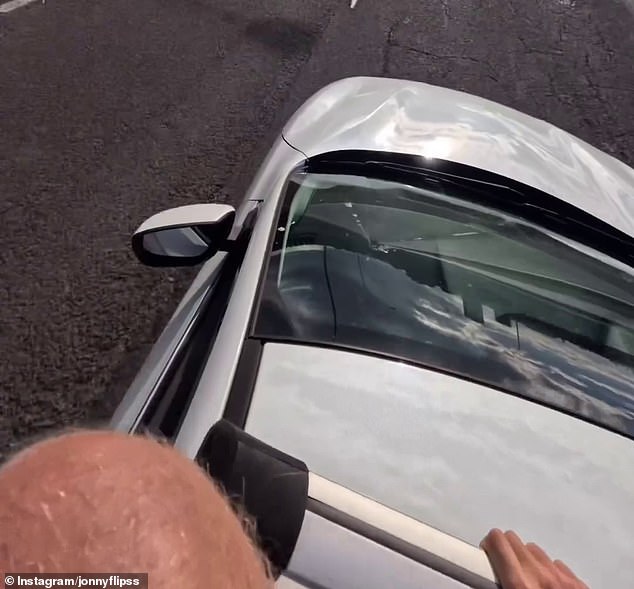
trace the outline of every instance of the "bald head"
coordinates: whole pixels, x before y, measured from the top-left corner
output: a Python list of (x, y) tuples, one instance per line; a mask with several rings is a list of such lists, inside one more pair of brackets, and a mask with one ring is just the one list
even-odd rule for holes
[(261, 559), (226, 500), (204, 473), (197, 466), (170, 447), (150, 439), (109, 432), (77, 432), (39, 443), (22, 452), (0, 470), (0, 570), (19, 572), (148, 572), (151, 586), (158, 589), (170, 587), (260, 589), (271, 586)]

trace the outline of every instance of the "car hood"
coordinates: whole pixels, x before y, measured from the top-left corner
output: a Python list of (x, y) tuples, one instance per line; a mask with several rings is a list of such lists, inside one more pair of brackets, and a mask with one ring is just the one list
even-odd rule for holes
[(480, 168), (529, 185), (578, 207), (634, 238), (634, 170), (617, 160), (555, 126), (494, 102), (464, 93), (422, 83), (382, 78), (358, 77), (341, 80), (326, 87), (309, 99), (297, 112), (283, 130), (284, 140), (309, 157), (332, 151), (349, 150), (387, 151), (448, 160)]

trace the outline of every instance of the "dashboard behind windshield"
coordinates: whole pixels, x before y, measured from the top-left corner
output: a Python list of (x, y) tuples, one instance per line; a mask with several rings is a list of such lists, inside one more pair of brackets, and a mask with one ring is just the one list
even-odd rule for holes
[(561, 409), (630, 436), (634, 435), (634, 271), (628, 265), (509, 213), (456, 195), (449, 184), (438, 183), (423, 187), (358, 175), (297, 172), (289, 180), (283, 208), (277, 224), (255, 326), (255, 336), (349, 348), (401, 359), (486, 384)]

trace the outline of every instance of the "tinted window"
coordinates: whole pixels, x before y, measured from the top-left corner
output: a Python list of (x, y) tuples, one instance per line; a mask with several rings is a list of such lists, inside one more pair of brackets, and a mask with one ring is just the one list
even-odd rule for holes
[(259, 335), (355, 348), (402, 358), (523, 394), (634, 435), (634, 270), (591, 249), (494, 208), (460, 198), (440, 183), (435, 191), (361, 176), (297, 173), (290, 179), (286, 204), (277, 227), (256, 328)]

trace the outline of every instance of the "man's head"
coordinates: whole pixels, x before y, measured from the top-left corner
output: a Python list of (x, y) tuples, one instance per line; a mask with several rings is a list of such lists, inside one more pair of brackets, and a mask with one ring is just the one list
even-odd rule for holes
[(272, 586), (262, 559), (224, 497), (203, 471), (172, 448), (151, 439), (103, 431), (71, 433), (41, 442), (19, 453), (0, 470), (0, 567), (3, 571), (24, 572), (148, 573), (152, 588), (181, 586), (193, 588), (260, 588)]

